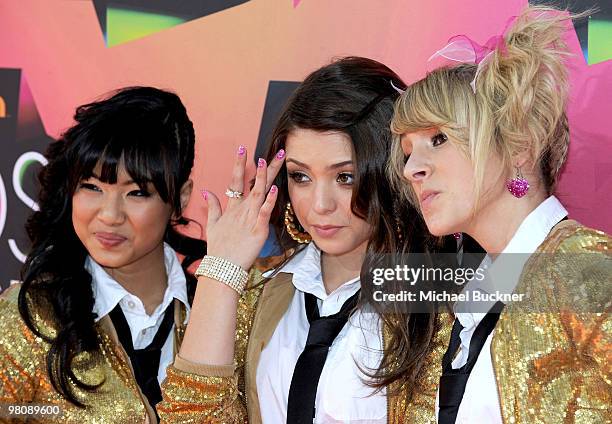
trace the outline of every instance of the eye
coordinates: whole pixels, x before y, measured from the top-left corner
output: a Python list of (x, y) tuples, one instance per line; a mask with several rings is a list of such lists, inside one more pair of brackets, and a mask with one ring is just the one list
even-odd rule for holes
[(338, 182), (342, 184), (348, 185), (352, 185), (354, 180), (354, 177), (352, 173), (344, 172), (339, 174), (336, 180)]
[(439, 132), (432, 137), (431, 140), (433, 146), (436, 147), (445, 143), (448, 139), (447, 135), (441, 132)]
[(307, 175), (301, 172), (297, 171), (292, 171), (294, 172), (289, 172), (289, 178), (291, 178), (294, 182), (299, 184), (308, 182), (310, 179)]
[(92, 191), (101, 192), (101, 189), (94, 184), (90, 183), (86, 183), (84, 182), (79, 184), (79, 189), (83, 189)]
[(141, 197), (150, 197), (151, 195), (152, 194), (147, 191), (138, 189), (140, 190), (134, 190), (129, 192), (128, 195), (128, 196)]

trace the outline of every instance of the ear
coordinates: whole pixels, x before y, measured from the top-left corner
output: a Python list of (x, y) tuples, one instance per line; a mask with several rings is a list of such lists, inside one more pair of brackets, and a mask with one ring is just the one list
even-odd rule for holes
[(533, 165), (533, 158), (531, 157), (531, 153), (529, 149), (525, 149), (512, 155), (512, 167), (522, 169), (525, 165), (529, 166)]
[(180, 192), (180, 196), (181, 210), (184, 210), (186, 207), (190, 198), (193, 188), (193, 181), (189, 178), (183, 185), (181, 188)]

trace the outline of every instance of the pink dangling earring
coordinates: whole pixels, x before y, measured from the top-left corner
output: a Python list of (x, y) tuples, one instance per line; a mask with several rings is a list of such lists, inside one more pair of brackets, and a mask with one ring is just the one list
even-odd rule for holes
[(530, 186), (527, 180), (523, 178), (520, 168), (516, 167), (516, 174), (515, 178), (507, 181), (506, 186), (510, 193), (517, 198), (523, 197), (528, 191)]
[(459, 240), (461, 237), (461, 233), (455, 232), (457, 233), (453, 233), (453, 237), (457, 240)]

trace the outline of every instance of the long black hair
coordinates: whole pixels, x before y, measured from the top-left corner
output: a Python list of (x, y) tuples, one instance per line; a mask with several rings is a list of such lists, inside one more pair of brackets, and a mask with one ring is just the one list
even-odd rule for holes
[[(92, 391), (101, 385), (90, 385), (75, 376), (70, 364), (77, 354), (88, 352), (95, 358), (100, 346), (95, 321), (92, 277), (84, 267), (88, 253), (74, 231), (72, 220), (72, 197), (81, 180), (91, 177), (95, 166), (101, 165), (100, 180), (112, 184), (116, 183), (119, 164), (123, 164), (132, 179), (143, 189), (151, 182), (163, 201), (171, 205), (173, 217), (167, 224), (164, 240), (185, 257), (182, 264), (185, 271), (191, 263), (205, 254), (206, 243), (183, 235), (174, 228), (189, 222), (182, 214), (180, 190), (189, 177), (193, 165), (195, 136), (193, 126), (180, 99), (176, 94), (150, 87), (131, 87), (116, 91), (111, 97), (78, 107), (74, 118), (76, 123), (63, 134), (60, 139), (50, 144), (46, 153), (48, 163), (40, 172), (39, 210), (28, 219), (26, 229), (33, 246), (22, 270), (22, 284), (18, 302), (20, 314), (29, 328), (51, 345), (47, 355), (47, 371), (55, 390), (75, 405), (83, 407), (71, 389), (70, 380), (81, 389)], [(42, 333), (35, 317), (42, 310), (50, 311), (56, 335)], [(195, 291), (195, 277), (186, 271), (188, 294), (191, 300)]]
[[(351, 141), (355, 157), (356, 172), (351, 203), (352, 212), (373, 227), (361, 272), (361, 286), (360, 307), (370, 306), (378, 312), (390, 332), (390, 338), (384, 350), (381, 366), (371, 373), (371, 385), (379, 390), (394, 383), (410, 398), (416, 380), (420, 374), (436, 329), (436, 313), (408, 314), (403, 310), (385, 309), (373, 300), (371, 294), (374, 290), (369, 272), (376, 264), (387, 261), (389, 255), (401, 255), (410, 252), (428, 252), (439, 248), (439, 241), (431, 238), (422, 219), (416, 210), (393, 191), (385, 171), (392, 144), (390, 126), (394, 105), (399, 95), (394, 86), (402, 89), (406, 86), (397, 74), (380, 62), (360, 57), (346, 57), (323, 67), (309, 75), (289, 99), (273, 132), (266, 159), (270, 162), (278, 150), (285, 147), (287, 136), (297, 128), (324, 132), (337, 131), (347, 134)], [(281, 249), (286, 252), (299, 245), (291, 238), (284, 223), (284, 209), (289, 199), (286, 165), (282, 166), (275, 183), (279, 188), (278, 197), (271, 219)]]

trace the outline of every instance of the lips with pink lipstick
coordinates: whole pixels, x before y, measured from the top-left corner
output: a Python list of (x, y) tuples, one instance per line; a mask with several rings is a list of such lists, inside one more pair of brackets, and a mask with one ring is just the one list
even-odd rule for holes
[(440, 193), (439, 191), (429, 190), (424, 190), (420, 195), (420, 201), (421, 209), (424, 211), (428, 210), (431, 206), (432, 202), (437, 198)]
[(117, 246), (127, 240), (127, 238), (122, 236), (115, 233), (103, 232), (95, 232), (94, 235), (97, 240), (103, 247), (108, 248), (112, 248)]
[(325, 225), (312, 225), (312, 227), (315, 231), (317, 235), (323, 238), (330, 238), (334, 236), (342, 227), (343, 226)]

